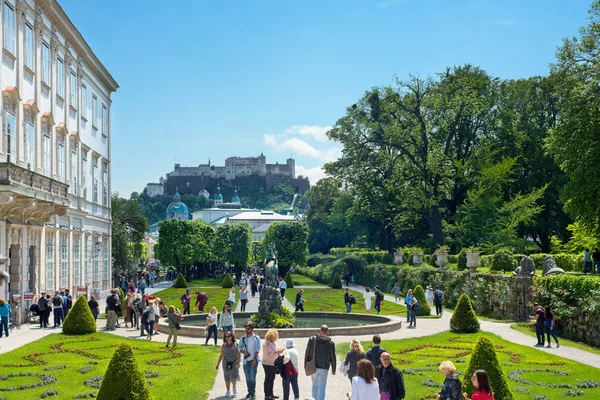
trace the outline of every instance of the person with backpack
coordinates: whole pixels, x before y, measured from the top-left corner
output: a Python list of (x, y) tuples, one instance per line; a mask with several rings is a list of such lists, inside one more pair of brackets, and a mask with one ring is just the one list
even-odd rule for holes
[(188, 288), (185, 293), (182, 295), (180, 299), (183, 307), (183, 315), (190, 314), (190, 306), (191, 300), (190, 291)]
[(413, 294), (410, 301), (409, 309), (410, 317), (410, 323), (408, 327), (413, 329), (416, 328), (416, 316), (418, 309), (418, 302), (415, 296)]
[(46, 294), (45, 292), (41, 292), (40, 298), (39, 298), (37, 303), (39, 308), (39, 313), (40, 329), (45, 328), (47, 328), (48, 322), (48, 315), (47, 311), (49, 307), (49, 304), (46, 298)]
[(382, 354), (388, 350), (380, 346), (381, 342), (381, 337), (377, 334), (372, 337), (373, 347), (367, 351), (366, 356), (367, 360), (371, 362), (375, 368), (382, 363), (380, 359)]
[(436, 315), (441, 315), (443, 312), (443, 292), (438, 288), (436, 288), (433, 293), (433, 298), (436, 308)]
[(100, 308), (99, 304), (94, 295), (93, 294), (88, 302), (88, 307), (89, 307), (91, 311), (95, 321), (96, 321), (98, 316), (100, 312)]
[(287, 339), (285, 345), (286, 350), (284, 354), (284, 373), (282, 373), (283, 396), (283, 400), (289, 400), (290, 390), (290, 384), (294, 395), (294, 399), (300, 399), (299, 394), (298, 378), (299, 364), (299, 355), (293, 340), (291, 339)]
[(350, 289), (346, 287), (346, 291), (344, 295), (344, 301), (346, 308), (346, 313), (350, 313), (352, 310), (353, 298), (355, 304), (355, 300), (354, 298), (350, 293)]
[(309, 361), (315, 367), (311, 375), (312, 383), (312, 396), (314, 400), (325, 400), (326, 388), (329, 370), (330, 366), (332, 370), (332, 375), (336, 375), (336, 366), (337, 360), (335, 350), (335, 344), (328, 335), (329, 329), (327, 325), (322, 325), (318, 334), (310, 338), (305, 351), (304, 366), (306, 371)]
[(63, 306), (64, 300), (63, 298), (57, 290), (52, 298), (52, 303), (54, 318), (54, 328), (59, 327), (63, 318)]
[(380, 289), (378, 285), (376, 285), (375, 288), (375, 294), (374, 292), (375, 298), (375, 302), (374, 307), (377, 312), (377, 315), (379, 315), (381, 310), (381, 304), (384, 300), (384, 296)]
[(63, 309), (63, 322), (66, 317), (69, 311), (72, 307), (72, 297), (70, 293), (69, 289), (65, 289), (63, 300), (64, 298)]
[(409, 323), (410, 321), (410, 303), (412, 296), (412, 289), (409, 289), (405, 297), (405, 304), (407, 312), (407, 318), (406, 322)]
[[(148, 301), (148, 297), (145, 293), (143, 296), (137, 304), (136, 311), (137, 316), (139, 323), (140, 332), (140, 336), (145, 336), (145, 325), (142, 321), (142, 315), (144, 311), (147, 306)], [(139, 298), (141, 295), (137, 294), (135, 298)]]
[(264, 389), (265, 399), (275, 399), (274, 390), (274, 381), (278, 372), (275, 364), (277, 359), (286, 349), (278, 347), (277, 342), (279, 338), (279, 334), (277, 329), (269, 329), (265, 335), (263, 342), (263, 357), (261, 362), (263, 366), (265, 376), (264, 381)]

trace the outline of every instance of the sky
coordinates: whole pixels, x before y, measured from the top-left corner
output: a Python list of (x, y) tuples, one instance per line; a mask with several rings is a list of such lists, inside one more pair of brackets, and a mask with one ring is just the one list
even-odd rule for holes
[(215, 165), (224, 165), (225, 158), (232, 156), (257, 156), (263, 151), (268, 163), (283, 162), (292, 155), (296, 160), (296, 175), (309, 176), (313, 186), (323, 175), (322, 166), (341, 154), (341, 145), (327, 140), (326, 131), (371, 87), (393, 85), (395, 76), (404, 81), (410, 74), (422, 77), (432, 76), (448, 67), (469, 63), (481, 67), (494, 77), (515, 79), (547, 74), (557, 48), (565, 37), (576, 36), (579, 28), (587, 23), (590, 1), (574, 0), (295, 0), (192, 0), (177, 2), (149, 0), (58, 0), (64, 10), (120, 86), (112, 98), (112, 189), (125, 198), (171, 171), (176, 162), (184, 166), (196, 166), (209, 160)]

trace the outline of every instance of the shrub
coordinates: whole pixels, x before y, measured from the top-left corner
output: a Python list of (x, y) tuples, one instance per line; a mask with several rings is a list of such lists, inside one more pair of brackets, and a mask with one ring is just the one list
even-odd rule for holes
[(336, 289), (341, 289), (342, 287), (342, 283), (340, 278), (338, 274), (337, 273), (333, 273), (330, 285), (331, 288)]
[(316, 254), (307, 258), (307, 266), (312, 267), (314, 267), (320, 264), (324, 264), (332, 262), (336, 260), (338, 258), (334, 255), (328, 255)]
[(129, 399), (134, 400), (140, 400), (153, 399), (143, 373), (139, 366), (131, 346), (125, 343), (121, 343), (115, 351), (104, 376), (97, 396), (97, 400)]
[(418, 316), (425, 316), (431, 314), (431, 310), (427, 301), (423, 287), (421, 285), (417, 285), (413, 290), (413, 294), (416, 298), (418, 302), (418, 306), (417, 313)]
[(62, 327), (62, 331), (64, 334), (75, 335), (83, 335), (93, 333), (97, 331), (96, 323), (87, 302), (85, 296), (81, 295), (69, 311), (65, 319)]
[(494, 393), (494, 399), (511, 400), (514, 398), (508, 386), (506, 377), (498, 360), (493, 343), (487, 337), (480, 337), (477, 342), (472, 354), (466, 371), (463, 378), (463, 390), (470, 395), (477, 389), (471, 384), (471, 378), (475, 370), (485, 370), (489, 377), (491, 387)]
[(235, 283), (233, 279), (229, 273), (227, 273), (223, 279), (222, 284), (222, 288), (231, 288), (235, 286)]
[(296, 318), (294, 312), (287, 307), (283, 306), (280, 311), (272, 311), (267, 317), (263, 317), (260, 313), (256, 313), (249, 318), (254, 323), (257, 328), (293, 328)]
[(292, 277), (289, 271), (286, 274), (284, 279), (286, 283), (288, 289), (290, 289), (294, 287)]
[(458, 255), (453, 255), (449, 254), (447, 257), (449, 265), (450, 264), (457, 264), (458, 262)]
[(466, 270), (467, 268), (467, 263), (466, 250), (464, 249), (462, 249), (459, 253), (457, 257), (457, 265), (459, 270)]
[(122, 309), (125, 309), (126, 306), (125, 301), (125, 294), (120, 286), (118, 286), (117, 289), (118, 289), (119, 297), (119, 301)]
[(462, 294), (455, 309), (450, 322), (450, 329), (455, 332), (460, 333), (477, 333), (480, 329), (480, 325), (471, 303), (469, 296), (465, 294)]
[(504, 249), (499, 249), (493, 256), (491, 264), (491, 270), (496, 271), (510, 271), (515, 269), (517, 265), (514, 262), (513, 256), (511, 252)]
[(185, 278), (182, 273), (179, 273), (173, 285), (173, 288), (187, 288), (188, 286), (188, 284)]

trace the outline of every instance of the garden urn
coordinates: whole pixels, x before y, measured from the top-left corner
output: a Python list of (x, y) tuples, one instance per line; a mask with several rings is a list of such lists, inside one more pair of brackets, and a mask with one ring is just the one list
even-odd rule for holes
[(446, 250), (438, 250), (436, 253), (437, 257), (436, 261), (436, 265), (441, 268), (445, 268), (445, 267), (448, 263), (447, 257), (448, 255), (448, 251)]
[(402, 264), (403, 262), (403, 254), (400, 252), (395, 252), (394, 255), (394, 263), (398, 265)]
[(476, 271), (480, 264), (480, 252), (474, 252), (468, 251), (467, 253), (466, 251), (467, 262), (467, 266), (471, 271), (472, 272), (476, 272)]
[(417, 252), (413, 252), (413, 261), (414, 265), (421, 265), (423, 262), (423, 251), (415, 251)]

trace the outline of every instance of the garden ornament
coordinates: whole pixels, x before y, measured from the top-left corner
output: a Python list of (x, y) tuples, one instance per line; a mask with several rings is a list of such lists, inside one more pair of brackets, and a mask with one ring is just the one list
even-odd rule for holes
[(564, 270), (558, 267), (556, 262), (554, 258), (550, 256), (544, 258), (542, 276), (564, 274), (565, 272)]
[(528, 256), (524, 256), (521, 261), (519, 267), (516, 268), (513, 275), (531, 276), (535, 275), (535, 264), (532, 258)]

